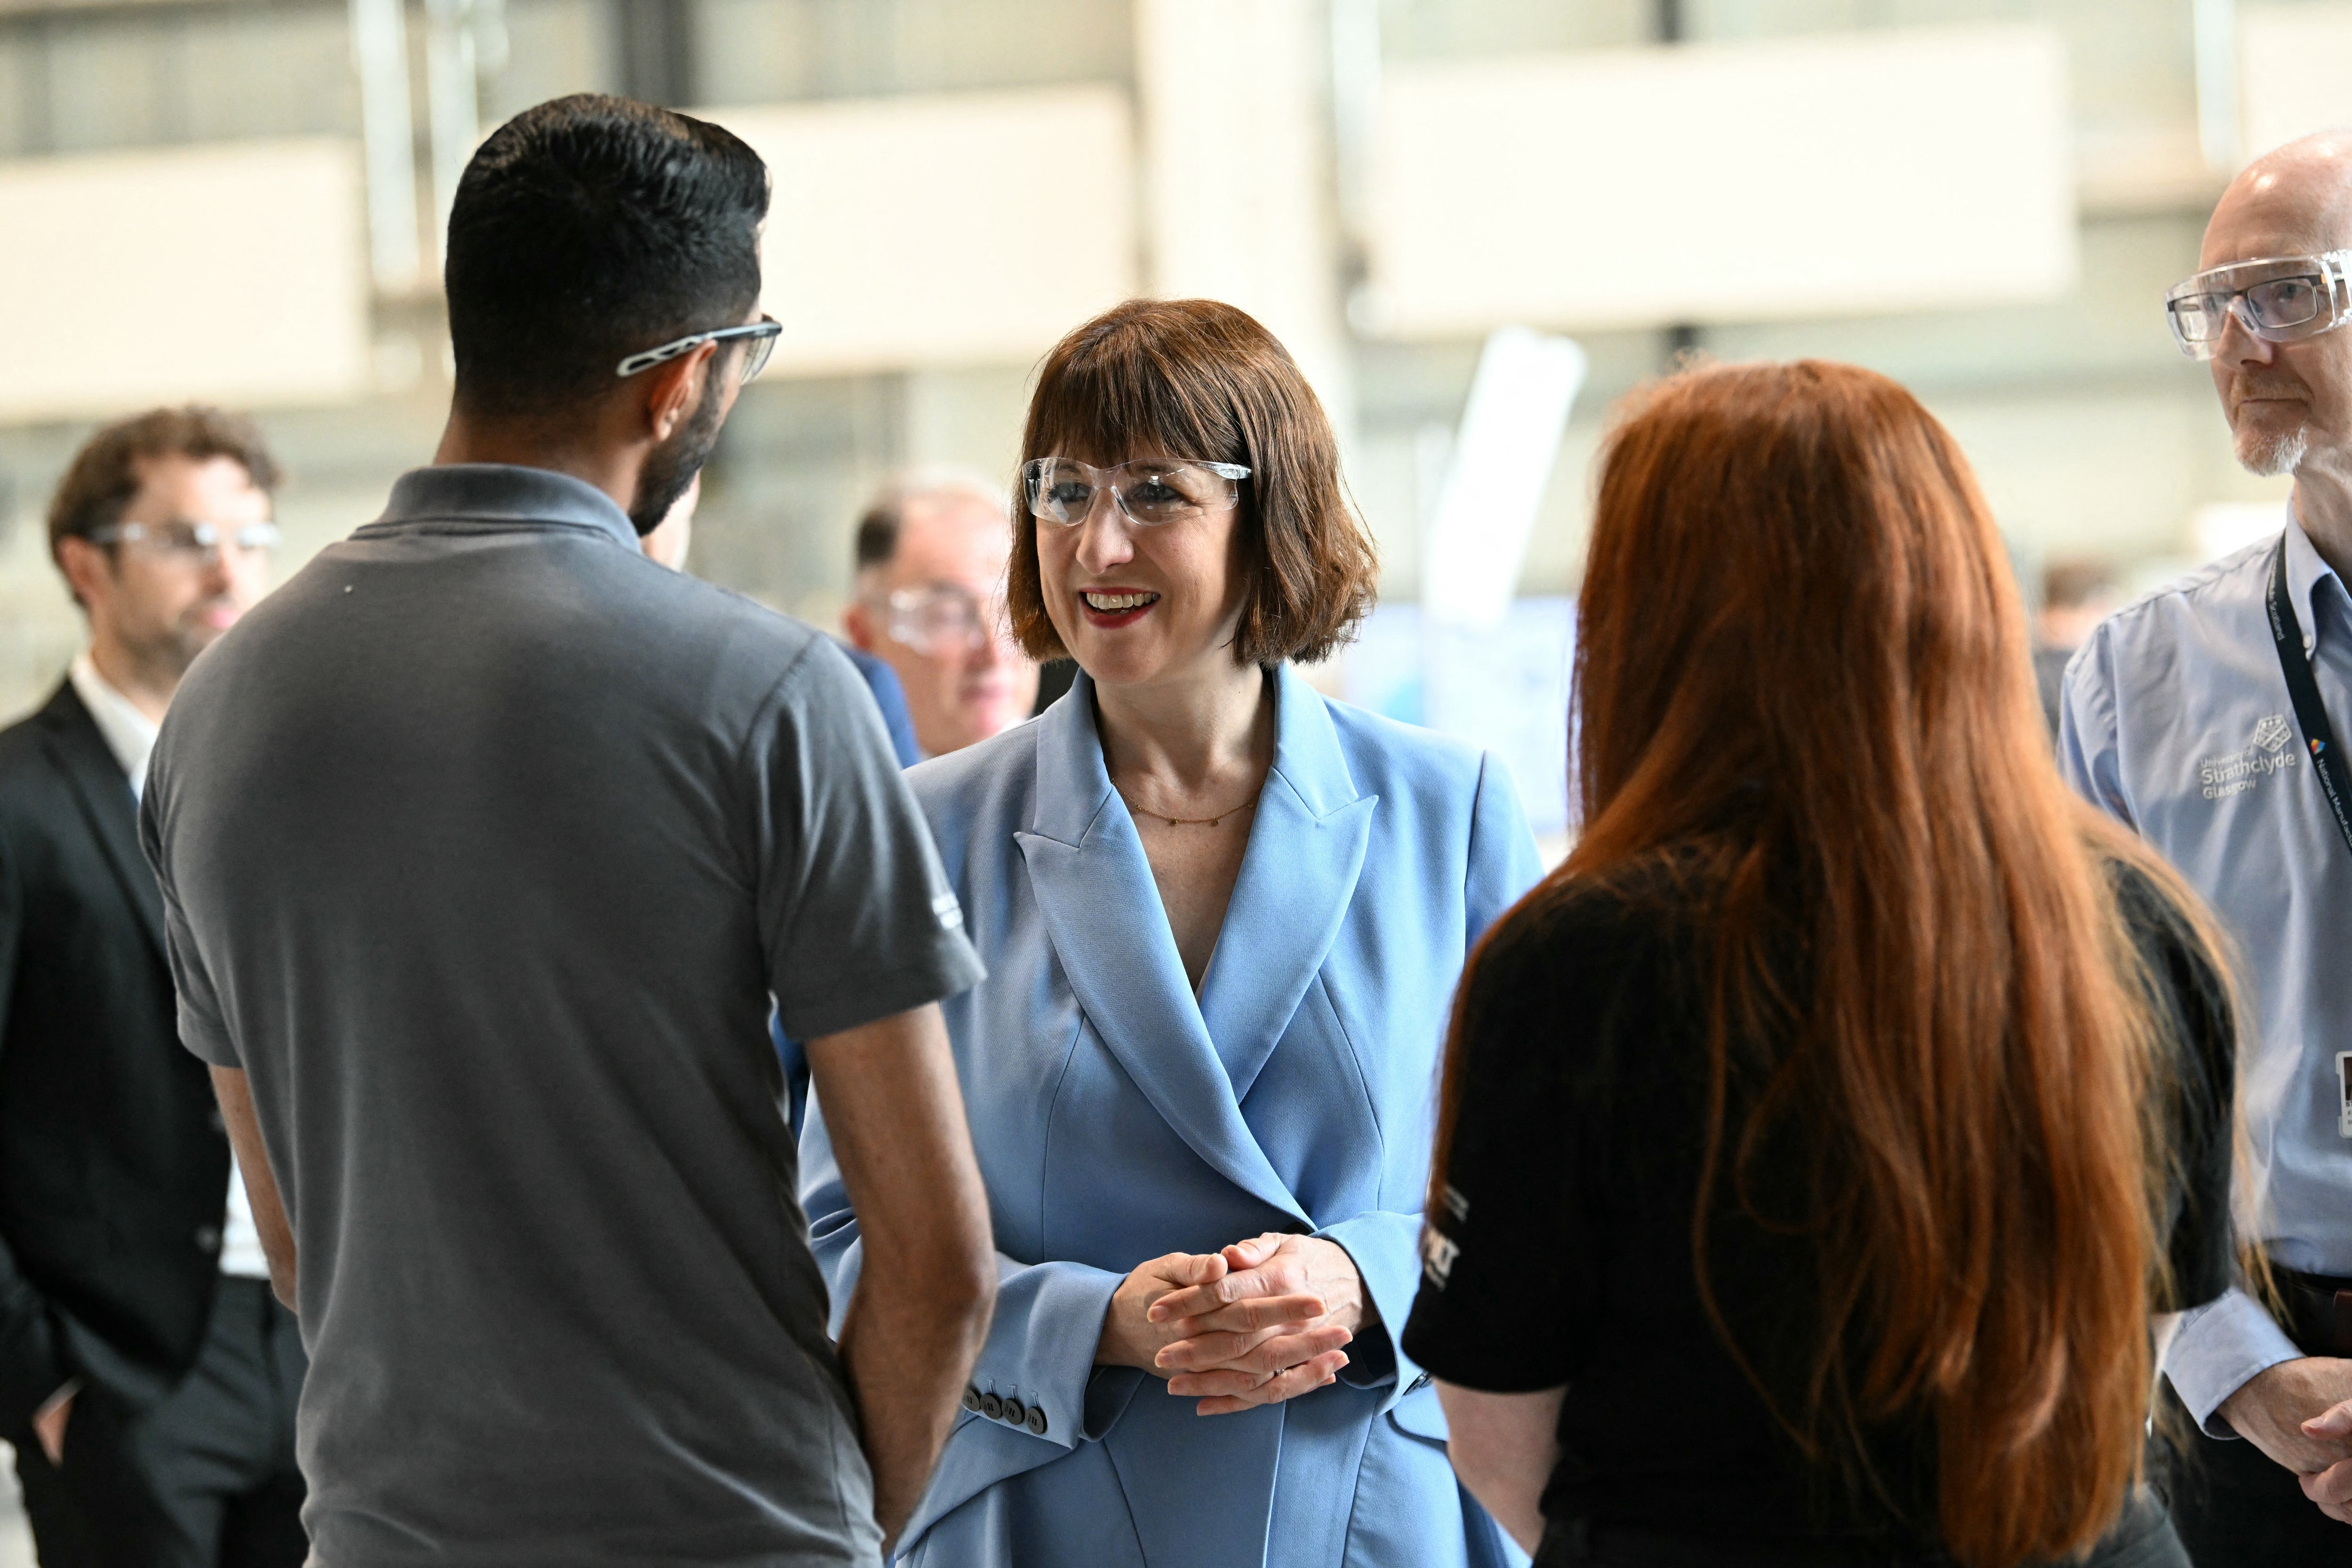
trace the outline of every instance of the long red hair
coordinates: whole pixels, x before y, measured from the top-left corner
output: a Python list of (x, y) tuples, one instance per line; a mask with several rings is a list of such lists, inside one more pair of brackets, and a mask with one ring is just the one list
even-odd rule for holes
[[(1855, 1475), (1866, 1428), (1923, 1419), (1936, 1434), (1940, 1536), (1968, 1568), (2004, 1568), (2083, 1551), (2111, 1527), (2139, 1469), (2153, 1374), (2147, 1317), (2163, 1256), (2156, 1211), (2168, 1157), (2157, 1114), (2168, 1078), (2149, 984), (2119, 915), (2103, 857), (2139, 865), (2200, 925), (2193, 900), (2146, 852), (2074, 798), (2058, 775), (2032, 681), (2024, 615), (1999, 536), (1957, 444), (1905, 389), (1881, 375), (1845, 365), (1806, 363), (1697, 368), (1657, 383), (1619, 420), (1606, 448), (1579, 620), (1572, 782), (1584, 824), (1576, 848), (1531, 900), (1672, 858), (1705, 867), (1714, 1089), (1693, 1245), (1709, 1313), (1730, 1340), (1707, 1281), (1707, 1213), (1772, 1131), (1818, 1152), (1808, 1230), (1820, 1257), (1820, 1332), (1810, 1386), (1792, 1399), (1757, 1385), (1815, 1459)], [(1763, 1041), (1762, 1089), (1742, 1126), (1726, 1125), (1728, 1064)], [(1449, 1056), (1439, 1170), (1453, 1121), (1459, 1036)]]

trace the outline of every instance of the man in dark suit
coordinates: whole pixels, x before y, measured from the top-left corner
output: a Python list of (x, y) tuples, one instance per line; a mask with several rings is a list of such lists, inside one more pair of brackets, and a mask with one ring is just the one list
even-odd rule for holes
[(11, 1444), (44, 1568), (299, 1564), (306, 1555), (292, 1427), (304, 1363), (294, 1320), (276, 1300), (206, 1071), (178, 1042), (159, 889), (140, 847), (135, 813), (157, 727), (188, 664), (261, 595), (267, 581), (276, 468), (250, 424), (211, 409), (163, 409), (100, 430), (74, 458), (48, 515), (52, 555), (89, 622), (90, 643), (43, 708), (0, 734), (0, 1432)]

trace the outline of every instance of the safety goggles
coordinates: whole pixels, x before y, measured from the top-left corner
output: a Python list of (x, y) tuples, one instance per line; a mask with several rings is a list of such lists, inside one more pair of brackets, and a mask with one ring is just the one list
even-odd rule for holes
[(2296, 341), (2329, 331), (2352, 318), (2352, 281), (2347, 279), (2352, 250), (2336, 250), (2320, 254), (2258, 258), (2202, 271), (2168, 290), (2165, 303), (2169, 327), (2183, 353), (2196, 360), (2213, 358), (2233, 317), (2250, 335), (2273, 343)]
[(1066, 458), (1040, 458), (1024, 464), (1022, 475), (1027, 506), (1033, 516), (1063, 526), (1074, 526), (1086, 521), (1100, 490), (1110, 490), (1118, 510), (1130, 521), (1148, 528), (1230, 509), (1238, 501), (1239, 481), (1251, 476), (1251, 469), (1242, 465), (1197, 459), (1135, 459), (1103, 468)]
[(276, 525), (267, 522), (226, 526), (202, 521), (174, 521), (156, 523), (126, 522), (95, 528), (87, 536), (92, 544), (129, 546), (144, 553), (170, 560), (207, 563), (219, 555), (225, 544), (243, 553), (265, 553), (276, 548), (283, 538)]
[(686, 353), (706, 342), (722, 342), (748, 338), (740, 382), (748, 383), (759, 375), (771, 356), (776, 340), (782, 329), (772, 318), (763, 315), (761, 321), (690, 334), (623, 359), (615, 369), (617, 377), (626, 378)]
[(941, 584), (873, 595), (867, 603), (883, 619), (885, 631), (893, 639), (926, 656), (977, 649), (1010, 635), (1002, 600), (982, 601), (968, 590), (956, 584)]

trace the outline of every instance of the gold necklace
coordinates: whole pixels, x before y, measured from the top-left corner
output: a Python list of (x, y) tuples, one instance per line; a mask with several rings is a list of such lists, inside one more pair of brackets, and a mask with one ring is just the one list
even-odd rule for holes
[[(1260, 795), (1255, 793), (1248, 800), (1213, 817), (1192, 819), (1177, 818), (1158, 811), (1146, 811), (1143, 815), (1159, 816), (1170, 826), (1209, 826), (1213, 828), (1221, 825), (1223, 818), (1227, 816), (1236, 816), (1253, 809)], [(1114, 789), (1129, 807), (1131, 814), (1140, 810), (1131, 797), (1114, 782)]]

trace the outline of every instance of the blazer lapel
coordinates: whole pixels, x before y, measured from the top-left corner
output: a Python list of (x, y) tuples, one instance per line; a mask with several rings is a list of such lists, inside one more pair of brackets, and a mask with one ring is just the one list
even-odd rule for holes
[(1286, 665), (1278, 671), (1276, 755), (1260, 799), (1250, 843), (1202, 987), (1200, 1010), (1238, 1099), (1244, 1098), (1288, 1025), (1337, 936), (1363, 866), (1378, 797), (1357, 794), (1324, 699)]
[(55, 764), (68, 782), (83, 817), (160, 955), (166, 954), (161, 891), (138, 840), (137, 802), (121, 767), (68, 681), (42, 710), (47, 745)]
[(1038, 721), (1037, 779), (1031, 830), (1015, 834), (1050, 940), (1087, 1020), (1146, 1098), (1190, 1147), (1238, 1186), (1304, 1224), (1312, 1223), (1265, 1157), (1241, 1116), (1235, 1093), (1192, 996), (1147, 860), (1128, 813), (1115, 805), (1094, 724), (1091, 683), (1081, 674), (1070, 693)]

